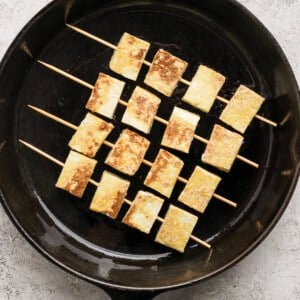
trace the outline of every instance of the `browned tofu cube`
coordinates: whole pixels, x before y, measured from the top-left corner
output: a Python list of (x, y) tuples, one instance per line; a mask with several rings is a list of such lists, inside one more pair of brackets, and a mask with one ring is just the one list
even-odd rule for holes
[(164, 221), (159, 230), (156, 237), (155, 241), (166, 246), (176, 250), (183, 253), (191, 235), (194, 228), (199, 218), (192, 214), (174, 206), (170, 205), (169, 209), (165, 217)]
[(125, 128), (121, 134), (118, 140), (109, 154), (105, 162), (107, 164), (112, 167), (121, 172), (132, 176), (136, 173), (139, 168), (150, 145), (150, 143), (147, 139), (132, 131)]
[(120, 98), (126, 82), (121, 81), (103, 73), (100, 73), (94, 88), (88, 101), (85, 107), (93, 112), (94, 112), (104, 116), (108, 118), (112, 118), (115, 112), (118, 102)]
[(95, 212), (104, 214), (113, 219), (117, 217), (120, 210), (124, 202), (125, 198), (127, 194), (127, 191), (130, 185), (130, 182), (119, 177), (109, 172), (104, 171), (97, 189), (90, 205), (90, 210)]
[(215, 125), (205, 151), (202, 156), (202, 161), (219, 169), (225, 172), (229, 172), (231, 168), (243, 142), (243, 137), (236, 133), (226, 129), (223, 126)]
[(197, 108), (205, 112), (209, 112), (215, 100), (225, 81), (225, 77), (221, 74), (203, 65), (200, 65), (187, 90), (182, 100)]
[(228, 104), (223, 111), (220, 117), (220, 120), (242, 133), (244, 133), (259, 110), (265, 99), (256, 93), (245, 86), (241, 85), (236, 92)]
[(127, 78), (132, 80), (136, 80), (141, 68), (146, 55), (150, 47), (150, 43), (136, 37), (125, 32), (120, 40), (116, 50), (115, 50), (109, 65), (111, 70)]
[(175, 56), (164, 50), (160, 49), (156, 54), (146, 77), (144, 81), (146, 84), (158, 91), (167, 96), (171, 96), (176, 88), (178, 83), (186, 69), (188, 65), (188, 63)]
[(123, 114), (122, 122), (135, 128), (145, 133), (149, 133), (151, 129), (156, 114), (161, 101), (158, 97), (144, 89), (137, 86), (134, 91), (128, 103), (128, 105), (124, 115)]
[(97, 162), (96, 160), (87, 157), (74, 151), (70, 151), (69, 155), (65, 163), (57, 182), (55, 186), (66, 191), (75, 196), (81, 198), (92, 175)]
[(93, 115), (93, 114), (88, 113), (84, 119), (81, 123), (76, 132), (73, 136), (69, 143), (69, 147), (85, 155), (90, 157), (94, 157), (103, 143), (114, 127), (112, 124), (105, 121)]
[(199, 212), (202, 213), (204, 212), (212, 197), (217, 187), (221, 180), (219, 176), (213, 174), (198, 166), (197, 165), (184, 189), (179, 197), (179, 201)]
[(139, 191), (132, 205), (129, 209), (122, 222), (129, 226), (148, 234), (150, 232), (153, 225), (156, 219), (163, 204), (164, 200), (148, 192)]
[(157, 191), (161, 194), (165, 196), (170, 197), (172, 193), (174, 187), (177, 181), (177, 179), (182, 169), (184, 164), (182, 160), (177, 157), (169, 152), (165, 150), (161, 149), (153, 164), (153, 165), (148, 174), (145, 180), (144, 184), (149, 187)]
[(162, 140), (162, 145), (185, 153), (189, 152), (191, 144), (193, 140), (196, 128), (200, 118), (199, 116), (186, 110), (176, 107), (175, 107), (169, 121)]

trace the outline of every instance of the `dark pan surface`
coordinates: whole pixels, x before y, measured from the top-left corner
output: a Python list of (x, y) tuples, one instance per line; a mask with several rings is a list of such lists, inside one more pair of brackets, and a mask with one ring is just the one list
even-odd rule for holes
[[(18, 227), (36, 247), (61, 266), (93, 282), (130, 289), (156, 289), (178, 286), (206, 278), (224, 269), (253, 249), (274, 225), (286, 206), (296, 182), (298, 172), (299, 132), (299, 102), (297, 86), (288, 64), (277, 44), (261, 25), (246, 11), (232, 1), (193, 1), (185, 1), (181, 4), (170, 1), (157, 2), (153, 1), (57, 1), (49, 6), (33, 20), (17, 39), (2, 64), (0, 80), (1, 92), (0, 116), (1, 120), (0, 139), (7, 142), (0, 149), (0, 180), (3, 202)], [(25, 105), (33, 104), (78, 125), (87, 112), (84, 107), (90, 91), (46, 69), (36, 62), (37, 58), (57, 66), (91, 83), (95, 82), (99, 71), (124, 79), (108, 70), (108, 64), (113, 51), (66, 28), (63, 21), (67, 15), (67, 21), (116, 44), (124, 31), (128, 32), (151, 42), (151, 50), (147, 57), (150, 61), (156, 50), (161, 47), (188, 61), (189, 65), (185, 78), (190, 80), (199, 64), (205, 64), (224, 74), (228, 79), (220, 95), (229, 99), (240, 83), (245, 84), (268, 99), (259, 113), (283, 125), (275, 129), (257, 120), (253, 121), (246, 134), (241, 154), (259, 163), (262, 167), (258, 171), (238, 160), (229, 175), (207, 168), (221, 175), (223, 180), (217, 192), (238, 203), (238, 208), (234, 209), (216, 200), (212, 200), (205, 214), (200, 216), (194, 235), (206, 240), (214, 246), (210, 252), (190, 241), (183, 256), (153, 242), (158, 223), (149, 237), (121, 224), (120, 220), (128, 208), (125, 204), (117, 222), (91, 212), (88, 208), (95, 188), (90, 185), (82, 199), (76, 199), (64, 192), (53, 188), (61, 168), (19, 145), (17, 139), (22, 138), (62, 161), (66, 159), (69, 150), (67, 144), (72, 135), (73, 131), (30, 111)], [(201, 119), (196, 132), (202, 136), (208, 138), (224, 106), (217, 101), (208, 116), (200, 112)], [(197, 112), (180, 101), (186, 87), (180, 84), (172, 98), (163, 97), (158, 115), (167, 119), (175, 105)], [(200, 159), (205, 146), (194, 140), (190, 155), (175, 153), (186, 162), (182, 175), (187, 178), (196, 164), (203, 166)], [(153, 161), (158, 151), (164, 127), (156, 122), (150, 136), (153, 145), (145, 158)], [(128, 198), (133, 199), (137, 191), (145, 188), (142, 183), (149, 168), (143, 166), (133, 179)], [(108, 139), (114, 143), (124, 126), (119, 122), (125, 109), (119, 105), (114, 122), (116, 129)], [(144, 67), (137, 83), (128, 81), (122, 99), (127, 100), (136, 84), (145, 87), (142, 81), (148, 68)], [(161, 217), (170, 202), (182, 207), (176, 200), (183, 186), (179, 182), (170, 200), (166, 201)], [(99, 180), (103, 169), (111, 170), (100, 162), (92, 178)], [(109, 150), (104, 145), (96, 158), (102, 162)]]

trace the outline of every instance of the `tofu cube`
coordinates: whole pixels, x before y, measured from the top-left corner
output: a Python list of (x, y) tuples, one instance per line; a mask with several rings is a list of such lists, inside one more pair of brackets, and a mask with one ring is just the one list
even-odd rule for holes
[(144, 81), (147, 85), (167, 96), (171, 96), (176, 88), (178, 83), (186, 69), (188, 65), (188, 63), (175, 56), (164, 50), (160, 49), (156, 54), (146, 77)]
[(143, 132), (148, 134), (150, 131), (155, 117), (161, 101), (158, 97), (144, 89), (137, 86), (134, 91), (128, 103), (128, 105), (122, 119), (122, 122), (135, 128)]
[(213, 174), (198, 166), (197, 165), (184, 189), (179, 197), (179, 201), (199, 212), (203, 214), (212, 197), (217, 187), (221, 180), (220, 177)]
[(132, 80), (136, 80), (141, 68), (146, 55), (150, 47), (150, 43), (136, 37), (125, 32), (121, 38), (119, 42), (116, 50), (115, 50), (109, 65), (110, 69), (115, 72), (127, 78)]
[(150, 233), (152, 227), (159, 213), (164, 202), (164, 200), (148, 192), (139, 191), (132, 205), (125, 216), (122, 222), (129, 226), (141, 231), (147, 234)]
[(169, 152), (165, 150), (161, 149), (153, 164), (153, 165), (148, 174), (145, 180), (144, 184), (149, 187), (157, 191), (161, 194), (167, 197), (171, 196), (173, 189), (177, 181), (177, 179), (184, 165), (183, 161), (174, 155)]
[(90, 113), (89, 112), (81, 123), (76, 132), (73, 136), (69, 143), (69, 147), (74, 150), (83, 154), (89, 157), (94, 157), (103, 143), (114, 127), (112, 124), (105, 121), (97, 117)]
[(210, 139), (202, 156), (202, 161), (219, 169), (225, 172), (229, 172), (231, 168), (243, 142), (243, 138), (241, 135), (226, 129), (219, 125), (215, 125), (211, 135)]
[(159, 230), (156, 237), (155, 241), (159, 243), (183, 253), (191, 235), (194, 228), (199, 218), (192, 214), (174, 206), (171, 204), (166, 215), (164, 221)]
[(251, 122), (259, 110), (265, 99), (250, 89), (245, 86), (241, 85), (223, 111), (220, 117), (220, 120), (227, 124), (238, 131), (244, 133)]
[(221, 74), (203, 65), (200, 65), (195, 75), (192, 80), (190, 85), (183, 97), (183, 101), (184, 101), (197, 108), (205, 112), (209, 112), (215, 100), (225, 81), (225, 77)]
[(130, 182), (119, 177), (109, 172), (104, 171), (97, 189), (90, 205), (90, 210), (99, 213), (103, 214), (113, 219), (117, 217), (120, 210), (124, 202), (128, 189), (130, 185)]
[(73, 151), (70, 151), (66, 161), (56, 184), (56, 187), (66, 191), (75, 196), (81, 198), (93, 173), (95, 167), (98, 162), (95, 160)]
[(103, 73), (100, 73), (90, 97), (85, 107), (93, 112), (94, 112), (104, 116), (108, 118), (112, 118), (115, 112), (118, 102), (120, 98), (126, 82), (121, 81)]
[(186, 110), (176, 107), (175, 107), (173, 111), (164, 134), (162, 141), (162, 145), (185, 153), (189, 152), (191, 144), (193, 140), (196, 128), (200, 118), (199, 116)]
[(125, 128), (121, 134), (118, 140), (109, 154), (105, 162), (108, 165), (123, 173), (133, 176), (137, 172), (150, 145), (150, 143), (147, 139), (132, 131)]

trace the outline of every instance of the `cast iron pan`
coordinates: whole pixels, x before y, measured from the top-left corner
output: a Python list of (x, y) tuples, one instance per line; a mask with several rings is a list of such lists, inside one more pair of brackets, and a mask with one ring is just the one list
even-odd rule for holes
[[(0, 164), (1, 203), (17, 227), (31, 244), (54, 263), (80, 277), (108, 289), (128, 291), (161, 291), (202, 281), (213, 276), (231, 266), (255, 248), (266, 236), (277, 222), (288, 203), (296, 184), (299, 171), (299, 119), (300, 115), (298, 87), (290, 66), (275, 40), (257, 19), (235, 1), (224, 0), (196, 1), (54, 1), (30, 21), (13, 43), (2, 62), (0, 73), (0, 137), (1, 141)], [(86, 112), (84, 107), (90, 91), (48, 70), (36, 62), (38, 58), (57, 66), (93, 84), (100, 71), (116, 76), (107, 67), (113, 51), (66, 28), (65, 21), (76, 25), (113, 43), (117, 43), (124, 30), (151, 42), (152, 46), (147, 58), (151, 60), (156, 50), (161, 47), (188, 61), (189, 66), (185, 77), (190, 80), (200, 62), (215, 69), (227, 76), (227, 82), (220, 95), (229, 98), (241, 82), (268, 98), (260, 113), (280, 124), (278, 128), (273, 128), (255, 119), (245, 134), (245, 142), (240, 153), (262, 165), (258, 170), (237, 161), (229, 175), (221, 174), (224, 179), (217, 192), (239, 203), (237, 208), (233, 208), (213, 199), (204, 215), (199, 215), (199, 223), (193, 234), (213, 244), (211, 252), (190, 241), (184, 254), (176, 253), (153, 242), (154, 234), (147, 236), (121, 224), (120, 219), (125, 213), (126, 204), (117, 222), (87, 210), (95, 188), (89, 186), (83, 199), (76, 199), (53, 187), (61, 168), (19, 145), (17, 141), (20, 137), (64, 162), (69, 151), (67, 145), (73, 131), (42, 117), (29, 110), (26, 104), (32, 104), (51, 112), (75, 124), (79, 124)], [(216, 102), (211, 112), (207, 115), (200, 113), (202, 117), (196, 132), (207, 138), (224, 106)], [(175, 153), (187, 162), (183, 174), (187, 178), (195, 164), (201, 165), (200, 156), (205, 148), (200, 142), (194, 142), (189, 156)], [(179, 101), (186, 87), (180, 84), (172, 98), (163, 98), (159, 115), (168, 118), (175, 104), (188, 107)], [(156, 122), (150, 136), (154, 150), (147, 155), (147, 159), (153, 160), (158, 150), (164, 127)], [(140, 180), (149, 169), (143, 166), (133, 179), (128, 198), (133, 199), (135, 192), (143, 187)], [(123, 127), (119, 121), (124, 109), (119, 106), (114, 123), (117, 128), (109, 139), (114, 142)], [(176, 199), (182, 186), (178, 183), (170, 201), (166, 202), (162, 215), (170, 202), (181, 207)], [(129, 81), (122, 98), (127, 100), (136, 83)], [(99, 180), (104, 166), (100, 162), (93, 178)], [(109, 150), (103, 146), (97, 158), (103, 161)], [(144, 67), (137, 83), (143, 87), (143, 77), (148, 68)], [(152, 233), (157, 230), (157, 223)]]

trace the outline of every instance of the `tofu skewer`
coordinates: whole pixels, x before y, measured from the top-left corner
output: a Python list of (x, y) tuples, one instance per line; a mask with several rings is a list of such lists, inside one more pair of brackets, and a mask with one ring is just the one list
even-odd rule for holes
[(149, 234), (156, 220), (164, 202), (162, 198), (156, 196), (151, 193), (143, 191), (139, 191), (136, 196), (130, 208), (123, 219), (122, 222), (129, 226), (139, 230), (145, 233)]
[(122, 178), (107, 171), (104, 171), (98, 184), (97, 189), (90, 204), (89, 209), (94, 212), (103, 214), (115, 220), (118, 215), (125, 200), (130, 183), (129, 181)]
[(169, 198), (171, 195), (180, 173), (185, 163), (174, 155), (165, 150), (161, 149), (158, 154), (144, 182), (145, 185), (157, 191), (161, 194)]
[(71, 150), (66, 160), (62, 171), (55, 185), (56, 187), (66, 191), (80, 199), (83, 195), (94, 170), (96, 166), (97, 162), (96, 160), (79, 153)]
[[(75, 82), (80, 84), (92, 90), (94, 89), (94, 86), (60, 69), (54, 66), (49, 64), (42, 61), (37, 61), (41, 64), (47, 68), (65, 77), (70, 79)], [(238, 159), (251, 166), (255, 168), (259, 168), (259, 164), (238, 154), (236, 157)], [(208, 144), (208, 140), (198, 135), (194, 134), (194, 138), (205, 144)], [(167, 126), (169, 122), (157, 116), (154, 119)], [(126, 101), (119, 99), (119, 103), (127, 108), (128, 104)]]
[[(78, 127), (73, 124), (58, 117), (41, 109), (31, 105), (29, 105), (29, 109), (30, 108), (42, 115), (59, 123), (65, 126), (74, 130), (78, 130)], [(213, 197), (220, 201), (225, 203), (233, 207), (237, 207), (237, 203), (234, 202), (216, 193), (213, 193)], [(152, 168), (155, 164), (143, 158), (142, 163)], [(178, 175), (177, 180), (185, 184), (188, 184), (188, 180)], [(114, 145), (114, 144), (110, 142), (105, 140), (103, 144), (113, 149)]]
[(156, 96), (144, 89), (137, 86), (134, 90), (127, 104), (127, 108), (124, 114), (122, 119), (122, 123), (126, 124), (135, 128), (147, 134), (151, 133), (150, 132), (160, 104), (161, 100)]
[(126, 78), (132, 80), (136, 80), (141, 68), (146, 55), (150, 47), (150, 43), (149, 43), (138, 38), (125, 32), (121, 38), (112, 58), (109, 65), (110, 69)]
[(144, 83), (163, 94), (169, 97), (173, 94), (180, 80), (188, 65), (188, 63), (166, 51), (161, 49), (159, 49), (156, 54), (152, 62), (148, 72), (145, 78)]
[(110, 134), (114, 127), (112, 124), (107, 122), (88, 112), (71, 139), (69, 143), (70, 148), (89, 157), (94, 157), (105, 140), (109, 134)]
[(225, 108), (220, 116), (220, 120), (227, 124), (238, 131), (243, 134), (246, 130), (258, 110), (259, 110), (265, 99), (248, 88), (242, 85), (237, 89), (237, 90), (228, 104)]
[(229, 172), (234, 162), (236, 156), (239, 151), (241, 146), (243, 142), (243, 136), (235, 132), (233, 132), (217, 124), (213, 128), (210, 139), (203, 154), (201, 158), (203, 162), (211, 165), (227, 173)]
[[(75, 31), (97, 42), (114, 50), (118, 47), (110, 43), (105, 40), (98, 37), (90, 33), (75, 26), (68, 24), (66, 24), (66, 26)], [(260, 115), (256, 114), (254, 117), (265, 123), (270, 125), (274, 127), (277, 127), (277, 123), (266, 118)], [(228, 104), (230, 101), (222, 97), (217, 95), (216, 98), (217, 99), (221, 102)], [(179, 81), (188, 86), (191, 86), (191, 82), (181, 77)], [(153, 63), (146, 61), (148, 60), (143, 60), (143, 64), (149, 67), (151, 67)]]
[(132, 131), (125, 128), (122, 132), (118, 140), (117, 140), (105, 161), (106, 164), (121, 172), (131, 176), (135, 174), (138, 170), (150, 145), (150, 143), (147, 139)]
[(175, 106), (172, 113), (170, 117), (161, 143), (163, 146), (171, 148), (185, 153), (189, 153), (190, 149), (200, 117), (197, 115), (181, 108)]
[(186, 245), (199, 218), (190, 213), (174, 206), (175, 205), (170, 205), (165, 217), (164, 221), (159, 230), (156, 236), (155, 241), (183, 253)]
[[(64, 167), (64, 163), (58, 160), (52, 156), (34, 146), (22, 140), (19, 140), (19, 142), (28, 148), (58, 165), (61, 167)], [(211, 248), (211, 245), (204, 241), (200, 239), (193, 235), (189, 235), (189, 238), (201, 245), (209, 249)], [(93, 184), (94, 186), (99, 187), (100, 185), (99, 183), (92, 179), (89, 179), (89, 183)], [(127, 199), (125, 199), (124, 202), (130, 206), (134, 205), (133, 204), (133, 202)], [(165, 220), (165, 219), (162, 218), (158, 216), (155, 219), (164, 224)], [(198, 218), (188, 213), (186, 213), (194, 217), (192, 218)], [(178, 208), (175, 209), (179, 210)]]
[(178, 199), (181, 202), (199, 212), (202, 213), (204, 212), (212, 197), (212, 196), (221, 180), (222, 179), (218, 176), (209, 172), (202, 168), (196, 166), (189, 180), (184, 189), (181, 193)]

